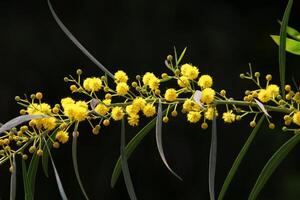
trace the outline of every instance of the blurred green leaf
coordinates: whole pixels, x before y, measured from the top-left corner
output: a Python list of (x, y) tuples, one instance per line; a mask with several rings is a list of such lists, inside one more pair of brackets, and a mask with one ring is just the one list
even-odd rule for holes
[(272, 156), (264, 167), (259, 176), (253, 188), (252, 189), (250, 194), (248, 200), (255, 200), (260, 192), (263, 188), (268, 180), (279, 165), (283, 160), (298, 143), (300, 140), (300, 134), (296, 134), (281, 146)]
[[(300, 33), (295, 29), (289, 26), (288, 25), (286, 31), (289, 36), (292, 37), (297, 40), (300, 40)], [(280, 20), (279, 19), (278, 21), (281, 26), (282, 24)]]
[(125, 183), (127, 190), (127, 191), (129, 195), (131, 200), (137, 200), (137, 198), (135, 194), (134, 188), (131, 177), (127, 161), (127, 157), (125, 153), (125, 142), (126, 144), (125, 137), (125, 123), (124, 119), (122, 119), (121, 130), (121, 139), (120, 146), (121, 166)]
[(13, 154), (13, 164), (12, 162), (13, 171), (11, 173), (10, 191), (10, 200), (15, 200), (16, 198), (16, 185), (17, 187), (16, 180), (17, 182), (16, 177), (17, 168), (16, 165), (16, 161), (15, 154)]
[(34, 199), (35, 190), (36, 174), (38, 169), (39, 161), (39, 155), (38, 157), (36, 153), (34, 153), (31, 159), (27, 173), (29, 187), (30, 187), (31, 194), (33, 199)]
[(28, 181), (27, 170), (26, 164), (24, 159), (22, 159), (22, 171), (23, 181), (24, 191), (25, 195), (24, 193), (25, 200), (31, 200), (33, 199), (32, 194), (31, 188)]
[(176, 66), (178, 66), (185, 54), (187, 47), (185, 47), (179, 58), (176, 62)]
[[(300, 42), (292, 39), (286, 38), (286, 51), (296, 55), (300, 55)], [(279, 45), (279, 41), (280, 39), (278, 35), (271, 35), (271, 37), (277, 45)]]
[(225, 194), (230, 184), (238, 169), (238, 168), (249, 148), (249, 147), (253, 141), (265, 118), (265, 115), (263, 115), (258, 122), (256, 126), (252, 131), (250, 135), (245, 143), (242, 148), (235, 160), (224, 182), (218, 197), (218, 200), (223, 200)]
[(217, 130), (216, 117), (215, 115), (213, 116), (212, 127), (211, 143), (210, 147), (209, 164), (209, 175), (208, 173), (209, 179), (209, 190), (210, 200), (215, 200), (215, 174), (216, 170), (217, 154)]

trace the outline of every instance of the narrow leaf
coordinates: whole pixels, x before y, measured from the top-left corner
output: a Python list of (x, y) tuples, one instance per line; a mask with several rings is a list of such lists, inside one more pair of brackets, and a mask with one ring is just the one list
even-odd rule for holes
[(248, 200), (255, 200), (260, 192), (263, 188), (266, 183), (276, 169), (283, 160), (298, 143), (300, 140), (300, 134), (296, 134), (281, 146), (272, 156), (264, 167), (259, 176), (249, 196)]
[(248, 150), (263, 122), (265, 118), (265, 115), (262, 115), (256, 126), (252, 131), (250, 135), (245, 143), (242, 148), (235, 160), (224, 182), (218, 197), (218, 200), (223, 200), (225, 194), (229, 186), (239, 167), (244, 157)]
[(76, 177), (81, 190), (84, 196), (87, 200), (89, 200), (89, 199), (86, 193), (81, 180), (78, 168), (77, 153), (77, 144), (78, 138), (77, 129), (76, 127), (73, 133), (72, 148), (72, 157), (73, 165)]
[(163, 162), (169, 171), (176, 177), (180, 180), (182, 181), (182, 178), (173, 171), (170, 167), (165, 157), (162, 142), (162, 107), (161, 100), (159, 100), (157, 116), (156, 123), (156, 141), (158, 150), (161, 158)]
[(54, 10), (50, 1), (51, 0), (47, 0), (48, 5), (52, 15), (56, 22), (62, 30), (67, 36), (82, 52), (96, 65), (105, 73), (113, 79), (114, 79), (114, 75), (106, 68), (92, 55), (89, 52), (75, 37), (66, 27), (59, 18)]
[(17, 173), (16, 163), (15, 154), (13, 154), (13, 163), (11, 164), (13, 164), (12, 168), (13, 166), (13, 171), (10, 173), (12, 173), (11, 175), (10, 190), (10, 200), (15, 200), (16, 198), (16, 171)]
[(12, 129), (12, 128), (17, 126), (25, 122), (29, 121), (33, 119), (44, 118), (49, 116), (46, 115), (24, 115), (16, 117), (2, 125), (0, 129), (0, 133), (1, 133), (8, 130)]
[[(286, 38), (286, 51), (296, 55), (300, 55), (300, 41), (297, 41), (292, 39)], [(278, 46), (279, 44), (280, 37), (277, 35), (271, 35), (271, 37)]]
[(22, 159), (22, 172), (23, 180), (24, 192), (25, 200), (31, 200), (33, 199), (31, 190), (30, 186), (28, 182), (27, 170), (25, 161), (26, 160)]
[(209, 160), (209, 175), (208, 173), (209, 178), (208, 183), (209, 181), (209, 190), (210, 200), (215, 200), (215, 176), (216, 168), (217, 150), (217, 130), (216, 117), (214, 113), (212, 124), (212, 129), (211, 142)]
[(185, 54), (187, 47), (185, 47), (179, 58), (176, 63), (176, 66), (178, 66)]
[[(296, 29), (289, 26), (287, 26), (286, 30), (287, 34), (295, 39), (300, 39), (300, 34)], [(281, 26), (282, 25), (281, 21), (278, 20), (278, 22)]]
[(256, 99), (254, 99), (256, 103), (264, 114), (270, 118), (271, 118), (271, 117), (267, 111), (262, 103)]
[(38, 168), (39, 160), (39, 156), (36, 155), (38, 154), (34, 154), (31, 159), (27, 173), (28, 180), (29, 186), (30, 184), (30, 189), (32, 197), (34, 198), (35, 188), (36, 175)]
[(57, 184), (62, 200), (67, 200), (67, 198), (61, 182), (60, 178), (58, 173), (53, 159), (49, 148), (48, 149), (47, 143), (44, 137), (45, 144), (47, 148), (52, 165), (54, 171)]
[(121, 161), (121, 165), (124, 179), (128, 194), (129, 194), (131, 200), (137, 200), (137, 198), (135, 194), (134, 187), (132, 182), (128, 165), (127, 160), (127, 158), (125, 152), (125, 142), (126, 144), (125, 137), (125, 123), (123, 118), (121, 128), (121, 142), (120, 147)]
[(289, 19), (291, 8), (292, 8), (293, 0), (289, 0), (286, 8), (284, 13), (281, 27), (280, 31), (279, 54), (279, 65), (280, 79), (282, 94), (283, 98), (285, 96), (285, 92), (284, 88), (285, 84), (285, 78), (286, 60), (286, 50), (285, 52), (286, 46), (286, 31)]

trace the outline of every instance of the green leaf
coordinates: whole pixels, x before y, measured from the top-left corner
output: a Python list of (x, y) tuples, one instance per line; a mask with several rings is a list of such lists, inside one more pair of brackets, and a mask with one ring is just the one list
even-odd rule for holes
[[(295, 39), (299, 40), (300, 38), (300, 33), (295, 29), (289, 26), (287, 26), (286, 30), (287, 34)], [(279, 19), (278, 21), (281, 26), (282, 24), (280, 20)]]
[(280, 31), (279, 50), (279, 67), (280, 79), (282, 94), (283, 98), (285, 96), (285, 92), (284, 88), (285, 84), (285, 78), (286, 60), (286, 50), (285, 52), (286, 46), (286, 31), (289, 19), (291, 8), (292, 8), (293, 0), (289, 0), (286, 8), (284, 13), (281, 27)]
[(33, 199), (32, 195), (31, 188), (28, 181), (27, 171), (26, 164), (24, 159), (22, 159), (22, 172), (23, 180), (24, 192), (25, 200), (31, 200)]
[(265, 118), (265, 115), (263, 115), (258, 122), (256, 126), (252, 131), (250, 135), (245, 143), (242, 148), (235, 160), (224, 182), (218, 197), (218, 200), (223, 200), (225, 194), (231, 182), (237, 171), (239, 166), (248, 150), (263, 122)]
[(212, 127), (211, 143), (210, 147), (209, 164), (209, 175), (208, 173), (209, 179), (209, 190), (210, 200), (215, 200), (215, 176), (216, 168), (217, 150), (217, 128), (216, 117), (215, 115), (213, 116)]
[[(292, 39), (286, 38), (286, 51), (296, 55), (300, 55), (300, 42)], [(280, 39), (278, 35), (271, 35), (271, 37), (277, 45), (279, 45), (279, 41)]]
[(253, 188), (252, 189), (250, 194), (248, 200), (255, 200), (260, 192), (263, 188), (266, 183), (276, 169), (283, 160), (298, 143), (300, 140), (300, 134), (296, 134), (281, 146), (272, 156), (264, 167), (259, 176)]
[(67, 198), (61, 182), (60, 178), (58, 173), (53, 159), (49, 148), (48, 149), (47, 143), (45, 139), (46, 138), (43, 138), (45, 142), (45, 145), (49, 154), (49, 155), (52, 165), (54, 171), (57, 184), (62, 200), (67, 200)]
[(137, 198), (135, 194), (134, 187), (132, 182), (128, 165), (127, 161), (127, 157), (125, 153), (125, 142), (126, 144), (125, 137), (125, 124), (124, 119), (122, 119), (121, 130), (121, 142), (120, 147), (121, 161), (121, 165), (124, 179), (128, 194), (129, 194), (131, 200), (137, 200)]
[(182, 178), (173, 171), (170, 167), (165, 157), (162, 142), (162, 108), (161, 100), (159, 99), (158, 109), (156, 123), (156, 142), (159, 153), (162, 160), (164, 164), (171, 173), (180, 180), (182, 181)]
[(77, 132), (78, 126), (78, 122), (75, 126), (75, 128), (73, 132), (72, 149), (72, 157), (73, 165), (76, 177), (81, 190), (84, 196), (87, 200), (89, 200), (89, 199), (86, 193), (81, 180), (78, 168), (77, 153), (77, 146), (78, 136)]
[[(136, 148), (144, 138), (154, 127), (156, 123), (156, 117), (155, 117), (135, 135), (127, 145), (125, 149), (125, 152), (127, 159), (130, 157), (135, 150)], [(111, 187), (113, 188), (115, 185), (120, 175), (121, 171), (121, 158), (119, 157), (116, 163), (112, 174), (111, 181)], [(165, 110), (163, 113), (164, 113), (167, 111)]]
[(36, 153), (32, 155), (31, 161), (29, 165), (28, 172), (27, 170), (28, 183), (30, 187), (31, 195), (32, 193), (32, 198), (34, 198), (35, 188), (36, 174), (38, 169), (39, 159), (39, 155), (38, 157)]
[(54, 10), (50, 1), (51, 0), (47, 0), (48, 6), (52, 15), (56, 22), (69, 39), (87, 56), (92, 62), (96, 65), (105, 73), (113, 79), (114, 79), (114, 75), (106, 68), (92, 55), (90, 53), (75, 37), (66, 27), (59, 18)]
[(179, 58), (176, 62), (176, 66), (178, 66), (185, 54), (187, 47), (185, 47)]
[(16, 198), (16, 185), (17, 187), (16, 180), (16, 174), (17, 170), (16, 163), (15, 154), (13, 154), (13, 161), (12, 165), (13, 169), (11, 176), (10, 189), (10, 200), (15, 200)]
[[(44, 145), (43, 149), (42, 164), (43, 169), (44, 173), (47, 178), (49, 177), (48, 170), (49, 153), (48, 152), (45, 145)], [(50, 150), (51, 150), (52, 146), (52, 142), (55, 138), (56, 134), (60, 129), (59, 126), (58, 128), (54, 130), (52, 134), (51, 133), (50, 138), (47, 139), (47, 145)]]

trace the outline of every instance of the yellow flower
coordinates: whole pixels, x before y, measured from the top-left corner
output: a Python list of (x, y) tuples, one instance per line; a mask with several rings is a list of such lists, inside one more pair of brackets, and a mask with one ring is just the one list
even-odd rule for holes
[(150, 80), (153, 78), (157, 78), (156, 77), (153, 73), (147, 72), (148, 73), (144, 73), (146, 74), (144, 75), (142, 80), (145, 85), (148, 85)]
[(165, 99), (168, 101), (175, 101), (177, 97), (177, 94), (175, 89), (171, 88), (169, 89), (167, 89), (165, 93)]
[(233, 111), (231, 109), (230, 111), (226, 111), (228, 112), (223, 113), (223, 117), (222, 117), (225, 123), (231, 123), (235, 121), (235, 114), (231, 112)]
[(212, 86), (213, 82), (213, 80), (211, 76), (207, 75), (203, 75), (201, 76), (200, 77), (198, 83), (198, 85), (202, 88), (210, 88)]
[(44, 129), (51, 131), (51, 130), (55, 129), (56, 125), (56, 119), (55, 117), (51, 117), (49, 118), (39, 119), (44, 121), (42, 121), (42, 122)]
[(49, 104), (45, 103), (38, 104), (36, 103), (32, 103), (34, 104), (30, 104), (27, 109), (28, 114), (32, 115), (41, 114), (51, 114), (51, 108)]
[(201, 117), (201, 113), (196, 111), (190, 111), (187, 115), (187, 120), (192, 123), (195, 123), (199, 121)]
[(89, 92), (96, 92), (100, 90), (102, 86), (102, 82), (100, 78), (92, 77), (94, 78), (88, 78), (84, 80), (83, 85), (84, 89)]
[(198, 68), (193, 66), (189, 64), (185, 64), (181, 66), (181, 71), (182, 75), (186, 77), (191, 80), (193, 80), (197, 78), (199, 73), (199, 72)]
[(296, 111), (298, 112), (294, 113), (293, 118), (293, 122), (299, 126), (300, 126), (300, 111)]
[(124, 71), (121, 70), (117, 71), (114, 75), (115, 81), (118, 83), (122, 82), (127, 83), (128, 79), (128, 77), (126, 73)]
[(132, 105), (128, 105), (128, 107), (127, 105), (125, 109), (127, 114), (130, 115), (136, 115), (139, 111), (140, 110), (136, 107)]
[(109, 109), (106, 105), (99, 103), (101, 104), (99, 104), (95, 107), (95, 111), (100, 115), (102, 116), (106, 115), (109, 110)]
[(107, 106), (111, 104), (111, 99), (105, 99), (102, 101), (106, 106), (107, 104)]
[(279, 94), (279, 87), (278, 86), (274, 84), (269, 84), (271, 85), (268, 85), (266, 89), (269, 94), (270, 92), (270, 96), (273, 97), (277, 97)]
[(209, 88), (204, 88), (206, 89), (202, 90), (201, 102), (208, 104), (212, 103), (214, 99), (215, 95), (215, 91), (213, 89)]
[(190, 99), (188, 99), (184, 101), (183, 106), (183, 111), (188, 112), (193, 110), (194, 111), (200, 111), (200, 105), (199, 105), (194, 101)]
[(69, 105), (71, 104), (75, 104), (75, 102), (72, 98), (68, 97), (67, 98), (63, 98), (61, 101), (61, 103), (64, 109)]
[(147, 105), (143, 108), (143, 112), (146, 117), (152, 117), (156, 112), (156, 108), (151, 104), (145, 104)]
[(128, 121), (129, 125), (133, 126), (137, 126), (139, 123), (139, 115), (135, 114), (131, 115), (128, 116)]
[(129, 89), (129, 85), (128, 87), (127, 83), (121, 82), (117, 84), (116, 89), (118, 95), (123, 95), (127, 94), (127, 93)]
[(258, 98), (261, 102), (265, 103), (269, 101), (269, 99), (270, 101), (272, 97), (270, 92), (269, 92), (265, 89), (260, 89), (259, 93), (258, 94)]
[(116, 121), (118, 121), (122, 119), (124, 115), (123, 108), (118, 106), (117, 106), (113, 108), (111, 112), (111, 117)]
[(183, 76), (179, 77), (179, 79), (177, 81), (177, 82), (179, 86), (185, 88), (183, 87), (188, 87), (189, 85), (189, 79), (187, 77)]
[(57, 133), (55, 138), (57, 138), (55, 139), (64, 144), (65, 143), (69, 140), (69, 136), (67, 132), (65, 131), (61, 131), (57, 132)]
[(150, 79), (149, 82), (149, 88), (154, 91), (155, 90), (159, 89), (160, 81), (158, 78), (154, 77)]
[(140, 97), (136, 97), (133, 101), (132, 104), (133, 107), (139, 111), (143, 109), (144, 108), (146, 104), (146, 100)]
[(68, 104), (64, 106), (64, 114), (72, 120), (79, 121), (79, 122), (83, 121), (87, 118), (88, 112), (88, 104), (86, 102), (82, 101), (78, 101), (78, 102), (72, 104)]
[(205, 113), (204, 115), (206, 119), (211, 120), (213, 120), (214, 113), (216, 117), (217, 115), (218, 117), (218, 114), (216, 110), (214, 108), (210, 107), (209, 107)]

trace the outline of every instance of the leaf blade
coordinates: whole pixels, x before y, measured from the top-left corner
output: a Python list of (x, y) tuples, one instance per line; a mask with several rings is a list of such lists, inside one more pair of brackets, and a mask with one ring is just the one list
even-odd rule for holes
[[(298, 55), (300, 55), (300, 42), (292, 39), (286, 38), (286, 51), (293, 54)], [(270, 36), (277, 45), (279, 45), (279, 40), (280, 40), (279, 36), (275, 35), (272, 35)]]
[(272, 156), (268, 161), (262, 170), (255, 184), (250, 193), (248, 200), (255, 200), (262, 189), (270, 177), (279, 165), (283, 160), (296, 145), (297, 145), (300, 140), (300, 134), (296, 134), (281, 146)]
[(211, 142), (209, 160), (209, 181), (208, 179), (209, 185), (209, 190), (210, 200), (215, 200), (215, 177), (216, 167), (217, 149), (217, 130), (216, 117), (214, 113), (212, 124), (212, 131)]
[(250, 146), (262, 124), (265, 118), (265, 115), (263, 115), (258, 122), (256, 126), (253, 130), (243, 146), (241, 150), (235, 160), (223, 184), (220, 192), (218, 198), (218, 200), (223, 200), (223, 199), (228, 188), (233, 178), (237, 171), (239, 166), (248, 150)]
[(16, 189), (17, 185), (16, 181), (17, 183), (16, 174), (17, 170), (16, 163), (15, 154), (13, 154), (13, 171), (11, 175), (10, 188), (10, 200), (15, 200), (16, 198)]
[(22, 171), (23, 181), (25, 200), (31, 200), (33, 199), (32, 194), (29, 183), (28, 182), (27, 172), (25, 160), (23, 158), (22, 160)]

